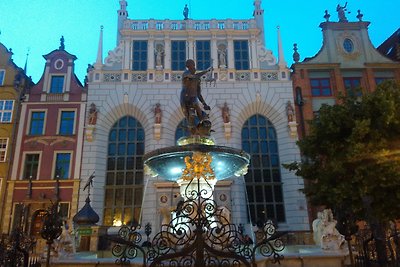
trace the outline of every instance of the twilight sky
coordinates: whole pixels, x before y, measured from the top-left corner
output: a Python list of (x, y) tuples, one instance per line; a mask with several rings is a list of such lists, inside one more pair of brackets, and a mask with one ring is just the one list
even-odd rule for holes
[[(100, 25), (104, 26), (103, 59), (116, 45), (117, 11), (119, 7), (119, 0), (13, 0), (9, 1), (0, 0), (0, 41), (8, 48), (12, 48), (14, 62), (22, 68), (25, 63), (26, 55), (29, 48), (28, 75), (32, 76), (34, 83), (39, 80), (43, 72), (45, 61), (42, 56), (58, 48), (60, 36), (64, 34), (66, 51), (77, 56), (75, 72), (82, 83), (85, 75), (87, 64), (93, 64), (96, 58)], [(322, 44), (322, 34), (318, 24), (324, 21), (324, 11), (328, 10), (331, 16), (330, 21), (338, 21), (336, 9), (337, 4), (345, 5), (346, 0), (288, 0), (284, 1), (272, 0), (262, 0), (262, 6), (264, 10), (266, 45), (277, 57), (277, 35), (276, 26), (280, 24), (285, 56), (289, 66), (292, 62), (293, 44), (297, 42), (302, 61), (305, 57), (315, 56)], [(226, 18), (239, 19), (248, 19), (252, 17), (253, 8), (253, 0), (234, 0), (226, 1), (204, 0), (128, 0), (128, 14), (130, 19), (146, 19), (150, 18), (161, 19), (183, 19), (182, 10), (186, 3), (190, 8), (189, 17), (195, 19), (222, 19)], [(358, 8), (364, 14), (363, 21), (370, 21), (369, 34), (373, 45), (377, 47), (396, 30), (400, 27), (400, 21), (398, 14), (400, 7), (400, 0), (348, 0), (348, 12), (347, 17), (349, 21), (357, 21), (356, 17)]]

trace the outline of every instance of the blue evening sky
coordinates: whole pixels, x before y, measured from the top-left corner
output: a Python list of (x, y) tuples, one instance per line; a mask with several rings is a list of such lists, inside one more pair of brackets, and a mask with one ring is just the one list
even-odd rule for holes
[[(65, 45), (68, 52), (77, 56), (75, 71), (81, 82), (86, 74), (87, 64), (95, 62), (96, 58), (100, 25), (104, 25), (104, 48), (103, 53), (105, 58), (108, 51), (114, 49), (116, 42), (117, 12), (119, 8), (119, 0), (13, 0), (9, 1), (3, 0), (0, 3), (0, 41), (8, 48), (12, 48), (14, 53), (13, 59), (16, 64), (23, 68), (25, 62), (26, 54), (29, 48), (28, 75), (32, 76), (34, 82), (38, 81), (42, 75), (45, 61), (42, 56), (58, 48), (61, 35), (65, 36)], [(328, 10), (331, 16), (330, 21), (337, 21), (336, 5), (345, 5), (345, 0), (307, 0), (303, 1), (289, 0), (284, 1), (272, 0), (262, 0), (262, 6), (264, 10), (266, 45), (277, 57), (277, 35), (276, 26), (280, 24), (285, 56), (289, 66), (292, 62), (293, 43), (298, 43), (301, 60), (316, 55), (322, 44), (322, 34), (318, 24), (324, 21), (324, 10)], [(128, 13), (130, 19), (146, 19), (150, 18), (161, 19), (183, 19), (182, 10), (186, 3), (190, 8), (190, 18), (197, 19), (222, 19), (226, 18), (239, 19), (247, 19), (252, 17), (253, 8), (253, 0), (234, 0), (226, 1), (204, 0), (128, 0)], [(400, 7), (400, 0), (348, 0), (348, 21), (357, 21), (356, 17), (358, 8), (364, 15), (363, 21), (370, 21), (369, 34), (373, 45), (377, 47), (396, 30), (400, 27), (399, 11)]]

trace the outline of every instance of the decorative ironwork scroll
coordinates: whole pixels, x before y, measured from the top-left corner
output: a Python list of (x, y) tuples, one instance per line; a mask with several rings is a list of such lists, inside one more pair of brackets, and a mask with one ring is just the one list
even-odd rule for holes
[(117, 257), (116, 264), (123, 265), (129, 265), (131, 260), (142, 256), (143, 260), (143, 266), (146, 266), (146, 255), (145, 251), (140, 244), (142, 240), (142, 236), (139, 232), (141, 225), (134, 225), (130, 226), (123, 225), (120, 229), (117, 236), (108, 236), (108, 239), (116, 243), (112, 250), (112, 254)]

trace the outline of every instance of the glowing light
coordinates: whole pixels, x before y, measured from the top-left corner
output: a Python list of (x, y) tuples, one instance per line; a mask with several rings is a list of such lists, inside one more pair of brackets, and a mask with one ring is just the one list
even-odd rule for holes
[(170, 173), (173, 175), (180, 174), (182, 171), (182, 169), (177, 167), (174, 167), (170, 169)]
[(122, 226), (122, 221), (120, 220), (114, 219), (113, 222), (113, 226), (119, 227)]

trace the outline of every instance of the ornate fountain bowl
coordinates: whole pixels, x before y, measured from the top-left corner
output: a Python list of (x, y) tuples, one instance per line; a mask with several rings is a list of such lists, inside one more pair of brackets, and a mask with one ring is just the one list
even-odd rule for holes
[(172, 181), (176, 181), (181, 178), (182, 173), (186, 166), (184, 158), (188, 156), (192, 157), (193, 153), (203, 153), (211, 155), (212, 160), (211, 165), (217, 180), (221, 180), (229, 178), (233, 176), (240, 176), (246, 173), (250, 158), (249, 154), (241, 150), (236, 149), (223, 146), (217, 146), (209, 139), (205, 139), (203, 138), (196, 140), (191, 137), (190, 140), (186, 139), (178, 141), (178, 144), (184, 144), (155, 150), (144, 155), (144, 164), (151, 175), (156, 176), (157, 175), (166, 180)]

